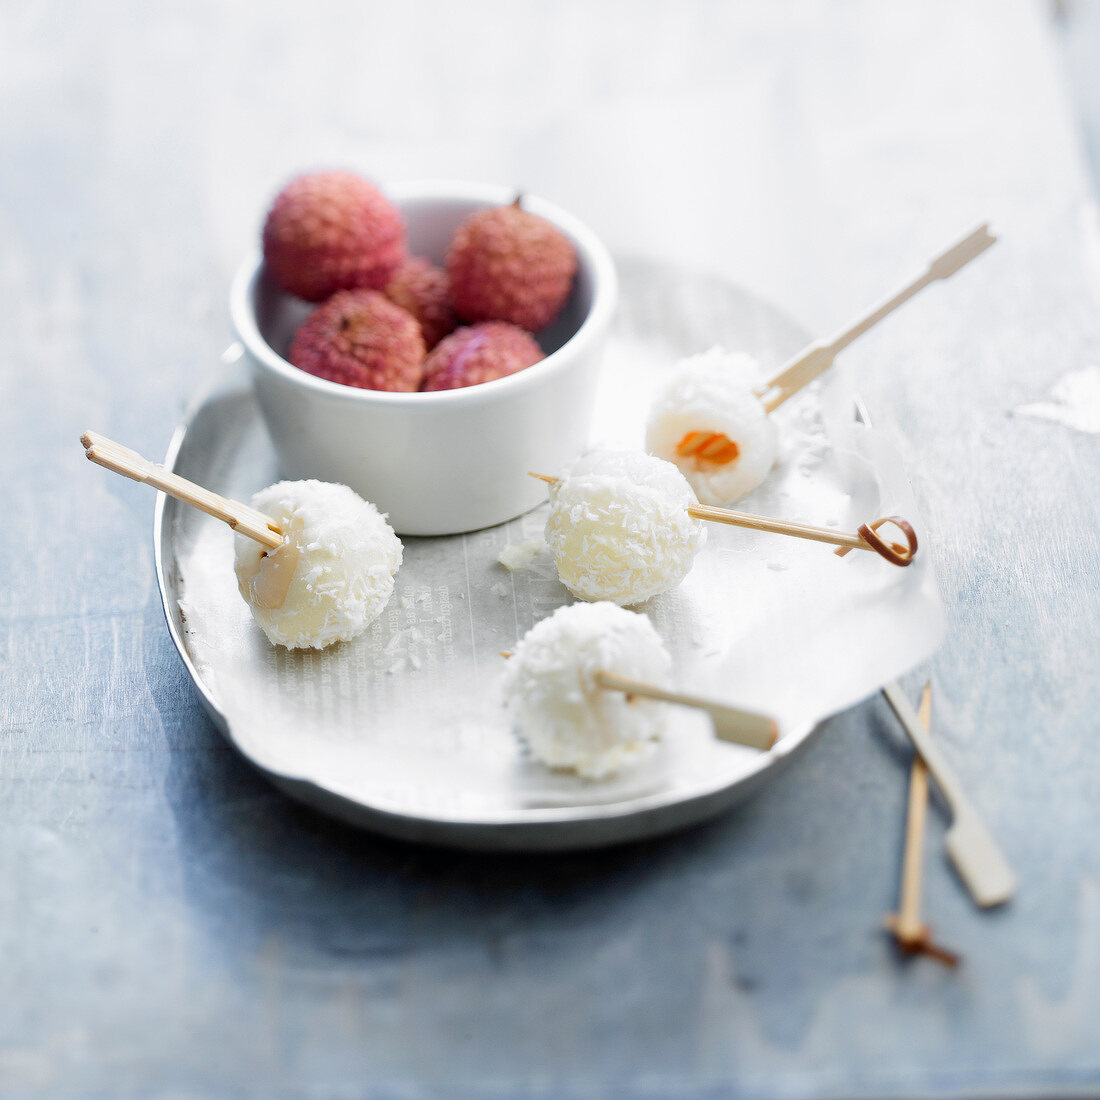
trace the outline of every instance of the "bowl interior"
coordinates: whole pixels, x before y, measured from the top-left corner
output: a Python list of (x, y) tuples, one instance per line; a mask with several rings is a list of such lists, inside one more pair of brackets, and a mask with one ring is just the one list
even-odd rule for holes
[[(407, 219), (409, 250), (411, 255), (424, 257), (441, 266), (455, 228), (468, 214), (494, 204), (483, 199), (420, 196), (395, 200)], [(285, 360), (295, 332), (316, 306), (283, 292), (269, 279), (262, 265), (252, 288), (252, 306), (260, 334), (271, 349)], [(539, 345), (548, 356), (569, 341), (579, 330), (591, 310), (595, 293), (593, 266), (581, 242), (568, 231), (568, 226), (558, 226), (573, 242), (578, 254), (578, 270), (569, 296), (556, 319), (535, 336)]]

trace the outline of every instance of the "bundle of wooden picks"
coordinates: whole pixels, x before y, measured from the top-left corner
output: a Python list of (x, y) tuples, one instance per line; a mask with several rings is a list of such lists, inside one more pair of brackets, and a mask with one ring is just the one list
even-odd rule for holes
[[(921, 880), (923, 856), (923, 840), (928, 794), (928, 769), (920, 753), (915, 752), (910, 777), (907, 820), (898, 911), (887, 915), (884, 923), (894, 936), (900, 949), (908, 955), (925, 954), (950, 967), (956, 967), (960, 960), (956, 954), (938, 945), (932, 940), (930, 927), (922, 921), (920, 913)], [(919, 711), (919, 721), (926, 731), (930, 729), (931, 706), (931, 685), (929, 681), (924, 688)]]

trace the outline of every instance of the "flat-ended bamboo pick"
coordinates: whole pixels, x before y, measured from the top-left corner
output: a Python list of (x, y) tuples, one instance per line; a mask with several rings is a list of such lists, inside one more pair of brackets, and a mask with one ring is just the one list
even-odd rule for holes
[(837, 354), (859, 337), (934, 281), (947, 279), (995, 243), (997, 238), (989, 231), (988, 224), (982, 224), (967, 236), (933, 259), (919, 276), (874, 307), (853, 323), (830, 338), (813, 343), (788, 362), (779, 373), (755, 392), (763, 402), (767, 413), (772, 412), (831, 366)]
[(244, 504), (222, 497), (151, 462), (132, 450), (95, 432), (89, 431), (80, 437), (88, 459), (128, 478), (148, 484), (226, 523), (237, 532), (255, 540), (270, 550), (278, 549), (284, 542), (283, 532), (270, 518)]
[[(715, 735), (718, 739), (766, 751), (772, 748), (778, 738), (778, 726), (773, 718), (690, 694), (670, 690), (607, 670), (600, 669), (595, 672), (595, 682), (601, 689), (621, 692), (629, 698), (642, 697), (701, 710), (710, 717)], [(499, 650), (500, 655), (507, 659), (513, 657), (513, 651)]]
[[(909, 566), (919, 548), (915, 531), (907, 521), (897, 516), (884, 517), (871, 524), (862, 524), (854, 534), (835, 531), (827, 528), (787, 521), (706, 505), (687, 505), (686, 511), (694, 518), (750, 529), (792, 536), (837, 546), (845, 553), (853, 549), (873, 551), (896, 566)], [(887, 542), (878, 535), (877, 530), (886, 523), (893, 523), (905, 536), (906, 543)], [(539, 472), (528, 475), (555, 486), (560, 479)]]
[(945, 758), (918, 719), (905, 695), (896, 684), (890, 683), (883, 688), (883, 693), (930, 771), (951, 811), (953, 820), (945, 838), (945, 845), (956, 870), (978, 905), (984, 907), (1001, 904), (1012, 896), (1016, 888), (1016, 877), (996, 842), (969, 801)]
[[(925, 954), (950, 967), (956, 966), (959, 961), (958, 956), (933, 942), (929, 926), (922, 921), (920, 914), (921, 882), (923, 859), (923, 842), (928, 794), (927, 768), (919, 752), (915, 752), (910, 775), (906, 830), (899, 897), (898, 913), (886, 915), (885, 924), (895, 937), (900, 948), (908, 954)], [(929, 731), (931, 714), (931, 683), (927, 682), (923, 691), (918, 718), (925, 731)]]
[(630, 697), (643, 697), (701, 710), (711, 718), (716, 738), (762, 750), (768, 750), (774, 745), (778, 735), (778, 726), (772, 718), (694, 695), (669, 690), (606, 670), (597, 670), (594, 681), (603, 689), (621, 692)]

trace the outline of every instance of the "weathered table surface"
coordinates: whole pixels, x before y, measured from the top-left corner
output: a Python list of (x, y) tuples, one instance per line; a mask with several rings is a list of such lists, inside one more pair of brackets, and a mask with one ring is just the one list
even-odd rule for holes
[[(1046, 9), (1030, 3), (559, 3), (3, 6), (0, 19), (0, 325), (4, 346), (0, 434), (7, 536), (0, 544), (0, 1096), (824, 1096), (1056, 1094), (1100, 1088), (1100, 686), (1097, 675), (1100, 443), (1085, 405), (1075, 430), (1050, 392), (1063, 378), (1096, 384), (1100, 245), (1092, 197)], [(881, 699), (835, 718), (800, 763), (732, 815), (683, 835), (618, 850), (539, 859), (474, 856), (403, 846), (333, 824), (285, 800), (229, 751), (204, 716), (166, 635), (151, 568), (151, 492), (88, 467), (76, 439), (90, 425), (158, 455), (187, 402), (220, 375), (228, 282), (274, 187), (296, 169), (354, 164), (381, 180), (436, 175), (514, 182), (576, 210), (624, 257), (643, 256), (715, 272), (776, 300), (819, 331), (841, 323), (970, 223), (992, 217), (1004, 239), (975, 269), (923, 297), (846, 353), (869, 407), (909, 454), (952, 624), (946, 645), (905, 687), (933, 677), (937, 736), (1022, 875), (1018, 900), (993, 914), (974, 910), (941, 855), (942, 817), (932, 815), (925, 901), (940, 938), (966, 958), (959, 972), (898, 958), (878, 926), (894, 900), (909, 752)]]

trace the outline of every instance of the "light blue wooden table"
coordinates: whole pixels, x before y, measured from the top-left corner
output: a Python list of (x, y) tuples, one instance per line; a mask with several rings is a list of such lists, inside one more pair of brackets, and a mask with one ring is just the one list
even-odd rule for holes
[[(1095, 203), (1045, 6), (1023, 2), (581, 3), (147, 5), (133, 3), (0, 5), (0, 463), (5, 530), (0, 555), (0, 1097), (613, 1097), (1062, 1095), (1100, 1090), (1099, 436), (1021, 409), (1059, 403), (1051, 389), (1100, 365), (1100, 248)], [(416, 849), (349, 830), (286, 801), (233, 754), (205, 718), (166, 634), (151, 567), (151, 492), (88, 467), (76, 440), (92, 426), (157, 456), (190, 399), (220, 377), (229, 275), (254, 238), (268, 194), (295, 170), (348, 163), (381, 180), (446, 175), (517, 183), (579, 212), (617, 253), (719, 274), (776, 301), (817, 331), (833, 328), (971, 223), (993, 217), (1003, 240), (972, 274), (922, 298), (846, 353), (868, 406), (909, 456), (952, 626), (946, 645), (905, 687), (934, 679), (938, 738), (1022, 876), (1018, 899), (1000, 912), (976, 912), (941, 855), (942, 817), (931, 816), (925, 906), (940, 939), (965, 957), (957, 973), (897, 956), (878, 926), (894, 901), (909, 751), (880, 699), (835, 718), (799, 763), (729, 817), (682, 835), (617, 850), (531, 859)]]

